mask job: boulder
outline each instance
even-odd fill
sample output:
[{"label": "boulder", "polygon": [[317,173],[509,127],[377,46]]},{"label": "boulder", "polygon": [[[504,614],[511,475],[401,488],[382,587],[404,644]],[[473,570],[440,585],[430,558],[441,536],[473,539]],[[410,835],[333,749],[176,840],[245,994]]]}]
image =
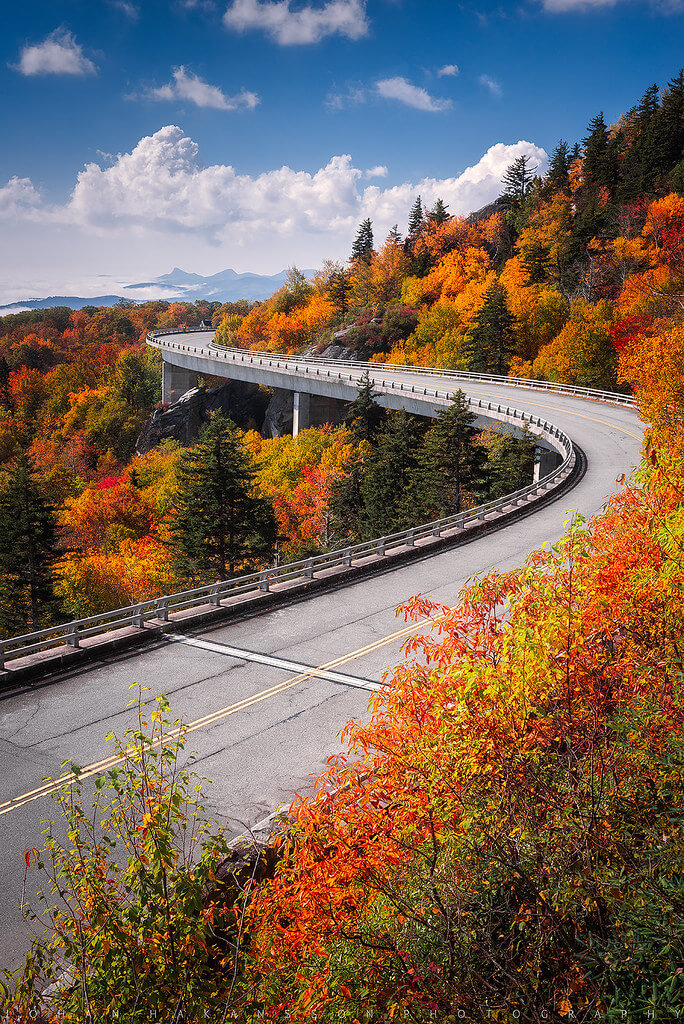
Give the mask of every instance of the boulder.
[{"label": "boulder", "polygon": [[136,443],[136,453],[145,454],[166,439],[174,439],[184,446],[190,445],[197,439],[200,429],[209,419],[213,411],[220,410],[242,429],[260,429],[271,397],[271,391],[251,383],[230,380],[225,383],[211,388],[202,387],[189,389],[174,405],[159,407],[145,424]]}]

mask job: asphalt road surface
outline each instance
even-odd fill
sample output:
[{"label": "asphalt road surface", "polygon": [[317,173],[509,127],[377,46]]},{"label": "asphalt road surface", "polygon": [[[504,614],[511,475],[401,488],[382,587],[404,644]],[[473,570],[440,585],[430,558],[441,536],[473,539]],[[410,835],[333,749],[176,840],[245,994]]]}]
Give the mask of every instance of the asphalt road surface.
[{"label": "asphalt road surface", "polygon": [[104,737],[111,729],[120,736],[133,717],[125,708],[133,681],[150,687],[150,695],[167,693],[173,713],[196,725],[188,737],[187,749],[197,751],[199,773],[211,779],[206,807],[236,834],[310,787],[329,755],[340,749],[339,731],[350,718],[365,718],[369,698],[387,670],[399,662],[406,624],[394,614],[398,603],[420,592],[446,604],[454,604],[464,583],[475,574],[493,567],[503,570],[515,567],[546,540],[558,539],[570,508],[588,515],[598,512],[621,474],[629,474],[638,461],[643,428],[633,410],[561,396],[476,384],[467,393],[495,398],[541,416],[563,428],[586,453],[588,470],[574,489],[558,500],[501,529],[456,547],[346,585],[179,639],[165,638],[140,651],[113,656],[0,699],[0,919],[0,967],[16,967],[29,944],[31,931],[19,912],[24,866],[22,850],[41,846],[41,820],[53,815],[52,797],[40,790],[45,776],[58,777],[65,759],[87,766],[112,752]]}]

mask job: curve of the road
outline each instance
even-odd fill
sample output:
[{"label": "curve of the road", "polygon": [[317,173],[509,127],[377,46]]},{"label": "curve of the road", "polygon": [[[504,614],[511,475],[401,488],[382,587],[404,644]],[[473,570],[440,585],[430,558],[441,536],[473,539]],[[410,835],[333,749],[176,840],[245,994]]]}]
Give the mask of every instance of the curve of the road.
[{"label": "curve of the road", "polygon": [[[366,716],[368,699],[388,669],[401,659],[401,645],[408,632],[394,615],[397,604],[420,591],[447,605],[455,603],[462,585],[475,574],[494,566],[503,571],[521,564],[529,552],[560,535],[570,508],[589,516],[599,511],[623,474],[628,476],[639,460],[643,429],[634,410],[553,393],[496,385],[459,383],[469,396],[505,402],[549,420],[566,432],[587,456],[587,471],[569,494],[492,533],[327,591],[188,635],[160,639],[141,651],[110,657],[0,699],[0,917],[0,968],[18,965],[32,933],[19,911],[24,865],[21,851],[41,845],[41,820],[54,814],[50,794],[41,788],[44,777],[59,778],[65,760],[93,766],[112,753],[104,738],[110,729],[121,735],[132,718],[125,708],[133,681],[150,687],[149,697],[167,693],[174,713],[192,724],[187,748],[196,752],[200,774],[214,780],[207,792],[207,808],[237,834],[292,798],[292,793],[306,791],[330,754],[339,749],[338,733],[348,719]],[[446,378],[442,385],[453,392],[455,382]]]}]

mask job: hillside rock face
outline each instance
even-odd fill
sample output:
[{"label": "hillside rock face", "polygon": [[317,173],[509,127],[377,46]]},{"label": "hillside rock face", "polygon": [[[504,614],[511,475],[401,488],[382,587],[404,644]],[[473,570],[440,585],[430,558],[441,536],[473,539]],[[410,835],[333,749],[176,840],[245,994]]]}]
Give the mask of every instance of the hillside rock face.
[{"label": "hillside rock face", "polygon": [[271,397],[271,392],[254,384],[237,381],[229,381],[217,387],[209,388],[194,388],[184,394],[178,402],[173,405],[157,409],[145,425],[136,443],[137,454],[144,454],[160,444],[163,440],[174,439],[184,446],[191,445],[197,438],[201,428],[209,419],[212,412],[219,410],[229,417],[242,429],[261,429]]},{"label": "hillside rock face", "polygon": [[[213,411],[220,410],[242,429],[256,429],[266,438],[280,437],[293,431],[293,392],[284,390],[260,387],[251,383],[229,380],[225,383],[211,388],[202,387],[189,390],[175,404],[157,409],[145,425],[136,443],[137,454],[145,454],[166,439],[174,439],[184,446],[193,444]],[[341,408],[333,408],[334,403],[314,400],[312,407],[312,423],[341,422],[344,410],[343,403],[337,403]],[[319,355],[327,359],[355,359],[355,352],[342,344],[332,344]],[[314,355],[313,349],[302,354]]]}]

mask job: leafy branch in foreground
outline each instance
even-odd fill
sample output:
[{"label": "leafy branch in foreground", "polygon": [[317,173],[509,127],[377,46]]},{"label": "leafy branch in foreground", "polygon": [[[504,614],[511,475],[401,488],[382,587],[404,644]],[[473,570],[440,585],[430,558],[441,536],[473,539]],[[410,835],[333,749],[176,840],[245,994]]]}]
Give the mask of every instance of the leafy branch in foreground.
[{"label": "leafy branch in foreground", "polygon": [[[35,941],[22,969],[7,980],[15,983],[2,1019],[18,1023],[30,1019],[67,1022],[117,1020],[170,1022],[223,1021],[236,963],[242,919],[239,903],[253,882],[234,873],[231,885],[217,883],[216,868],[229,851],[221,830],[205,816],[201,800],[203,782],[179,759],[184,747],[185,726],[171,721],[165,695],[148,704],[141,689],[130,705],[137,708],[137,724],[115,743],[118,758],[112,767],[95,777],[91,808],[87,808],[84,787],[90,772],[69,763],[70,778],[55,796],[62,823],[47,822],[43,852],[26,850],[27,875],[33,862],[46,881],[38,893],[40,912],[24,909],[25,916],[48,926],[44,938]],[[36,994],[52,981],[50,1000]]]}]

